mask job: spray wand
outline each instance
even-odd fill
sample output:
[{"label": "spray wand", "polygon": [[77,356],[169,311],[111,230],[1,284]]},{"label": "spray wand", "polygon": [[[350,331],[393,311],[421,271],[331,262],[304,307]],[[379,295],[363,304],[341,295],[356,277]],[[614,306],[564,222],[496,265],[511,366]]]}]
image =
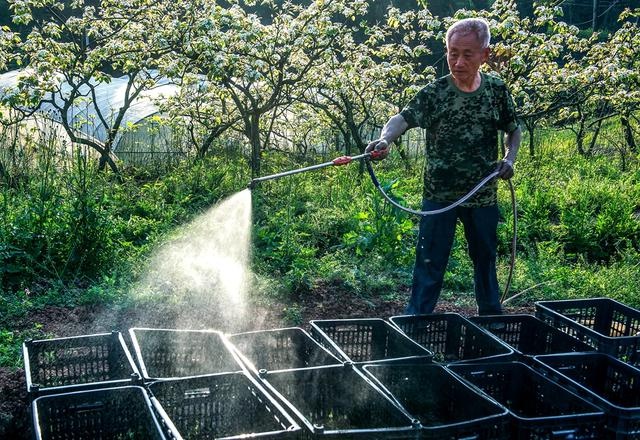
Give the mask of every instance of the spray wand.
[{"label": "spray wand", "polygon": [[[420,216],[426,216],[440,214],[448,211],[458,206],[466,201],[484,186],[498,175],[497,170],[488,175],[482,180],[470,191],[458,200],[447,206],[439,209],[428,211],[413,210],[400,204],[388,195],[379,182],[372,167],[370,159],[375,159],[382,153],[375,150],[374,151],[354,156],[340,156],[330,161],[302,168],[296,169],[252,179],[248,185],[248,189],[253,189],[260,182],[265,181],[332,166],[346,165],[356,160],[365,159],[367,170],[374,185],[385,199],[391,204],[397,208],[408,213]],[[511,180],[507,180],[510,190],[513,212],[513,231],[509,274],[501,300],[501,303],[513,298],[506,298],[508,293],[514,272],[515,260],[515,253],[517,237],[517,208],[515,196],[515,191]]]},{"label": "spray wand", "polygon": [[249,189],[253,189],[258,183],[269,180],[275,179],[300,173],[319,169],[331,166],[336,166],[345,165],[351,163],[352,161],[371,157],[376,158],[380,153],[375,151],[370,153],[366,153],[354,156],[340,156],[330,161],[306,167],[287,171],[271,175],[255,178],[251,180],[248,186]]},{"label": "spray wand", "polygon": [[380,151],[375,150],[373,151],[354,156],[340,156],[330,161],[302,168],[287,171],[252,179],[247,188],[252,189],[259,183],[265,181],[332,166],[346,165],[356,160],[365,159],[367,170],[372,182],[384,198],[391,204],[397,208],[408,213],[420,216],[426,216],[440,214],[448,211],[460,205],[470,198],[486,184],[497,176],[499,172],[495,171],[488,175],[481,181],[470,191],[458,200],[447,206],[442,208],[430,211],[426,211],[414,210],[401,205],[388,195],[378,180],[371,164],[371,159],[375,159],[381,155]]}]

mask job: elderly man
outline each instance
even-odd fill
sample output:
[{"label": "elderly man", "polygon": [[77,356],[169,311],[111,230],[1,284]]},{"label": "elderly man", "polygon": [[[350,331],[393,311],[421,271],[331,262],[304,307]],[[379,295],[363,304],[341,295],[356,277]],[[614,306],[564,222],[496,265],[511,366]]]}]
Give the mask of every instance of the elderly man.
[{"label": "elderly man", "polygon": [[[479,68],[489,57],[490,30],[486,21],[476,18],[459,20],[449,28],[446,34],[447,61],[451,73],[436,80],[420,90],[400,113],[390,118],[383,128],[379,139],[372,141],[367,147],[367,151],[379,150],[378,159],[388,156],[391,144],[409,128],[418,127],[426,129],[427,137],[423,200],[423,210],[429,211],[448,206],[463,196],[487,175],[496,170],[501,179],[511,179],[521,136],[512,99],[504,83],[496,77],[480,72]],[[408,314],[432,313],[437,303],[454,238],[457,218],[463,223],[469,254],[474,266],[474,289],[479,314],[501,314],[500,294],[496,273],[497,228],[499,216],[497,201],[497,183],[494,179],[465,203],[443,214],[421,217],[413,279],[412,293],[407,309]],[[505,132],[505,157],[498,161],[498,131]]]}]

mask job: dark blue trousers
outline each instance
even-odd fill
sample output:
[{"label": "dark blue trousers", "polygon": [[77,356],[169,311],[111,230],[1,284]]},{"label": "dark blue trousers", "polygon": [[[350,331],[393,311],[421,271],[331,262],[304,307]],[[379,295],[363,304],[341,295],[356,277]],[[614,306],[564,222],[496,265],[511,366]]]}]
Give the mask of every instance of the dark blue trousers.
[{"label": "dark blue trousers", "polygon": [[[442,286],[444,276],[454,239],[457,220],[460,219],[463,225],[468,247],[468,252],[474,267],[474,289],[479,315],[501,314],[500,295],[496,272],[497,228],[499,213],[497,205],[486,207],[473,208],[459,207],[441,214],[421,217],[416,253],[416,260],[414,268],[412,294],[405,313],[412,314],[423,314],[432,313],[436,305]],[[429,211],[441,208],[449,204],[427,201],[423,201],[423,210]]]}]

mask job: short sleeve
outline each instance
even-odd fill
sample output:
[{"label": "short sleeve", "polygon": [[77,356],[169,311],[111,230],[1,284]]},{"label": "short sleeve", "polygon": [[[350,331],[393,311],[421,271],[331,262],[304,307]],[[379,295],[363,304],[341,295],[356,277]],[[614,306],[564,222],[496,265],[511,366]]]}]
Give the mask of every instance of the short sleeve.
[{"label": "short sleeve", "polygon": [[428,86],[418,92],[409,102],[400,113],[400,114],[408,124],[408,128],[420,127],[421,128],[427,128],[428,124],[428,117],[431,112],[430,109],[430,87]]}]

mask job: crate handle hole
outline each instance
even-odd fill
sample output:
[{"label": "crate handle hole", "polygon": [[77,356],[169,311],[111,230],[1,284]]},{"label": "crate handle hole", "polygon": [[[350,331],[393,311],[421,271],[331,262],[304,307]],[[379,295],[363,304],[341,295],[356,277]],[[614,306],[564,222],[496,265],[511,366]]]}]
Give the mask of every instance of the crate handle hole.
[{"label": "crate handle hole", "polygon": [[191,389],[184,392],[184,397],[188,399],[205,398],[209,397],[211,395],[211,391],[209,387],[204,387],[206,388]]}]

